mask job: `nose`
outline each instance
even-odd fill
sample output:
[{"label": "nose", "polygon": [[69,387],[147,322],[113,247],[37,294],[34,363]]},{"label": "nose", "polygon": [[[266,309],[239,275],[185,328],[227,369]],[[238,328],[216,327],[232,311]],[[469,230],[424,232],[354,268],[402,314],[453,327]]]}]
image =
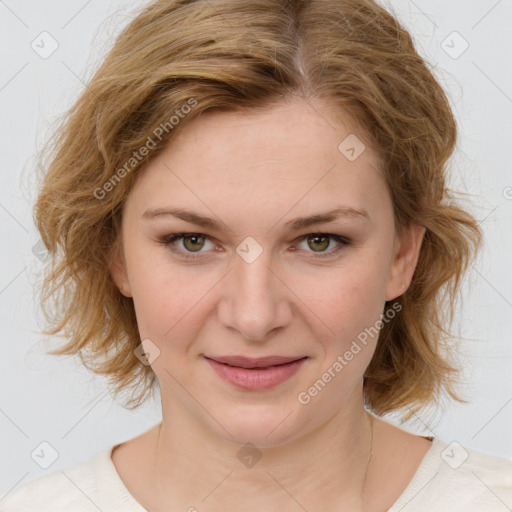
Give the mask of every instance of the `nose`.
[{"label": "nose", "polygon": [[255,261],[249,262],[236,255],[234,259],[233,268],[226,277],[218,312],[220,321],[224,327],[237,331],[238,335],[244,339],[254,342],[267,340],[273,333],[289,324],[292,317],[292,309],[288,298],[294,295],[285,284],[277,269],[272,268],[271,256],[267,256],[266,250]]}]

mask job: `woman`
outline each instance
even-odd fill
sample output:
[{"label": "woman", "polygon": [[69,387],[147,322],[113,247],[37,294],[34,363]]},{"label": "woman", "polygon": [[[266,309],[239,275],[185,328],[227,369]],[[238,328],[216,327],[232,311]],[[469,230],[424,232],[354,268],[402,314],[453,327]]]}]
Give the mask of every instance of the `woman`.
[{"label": "woman", "polygon": [[124,405],[135,408],[159,385],[163,422],[134,439],[118,444],[67,470],[47,475],[10,492],[1,510],[204,511],[236,510],[461,511],[500,511],[512,506],[512,462],[432,438],[414,435],[380,418],[387,412],[400,411],[406,418],[447,394],[457,400],[456,370],[448,354],[448,329],[461,279],[481,242],[481,233],[474,218],[459,205],[445,185],[447,163],[456,143],[456,126],[447,98],[398,21],[372,0],[211,0],[207,1],[159,0],[144,8],[122,34],[55,136],[35,209],[37,227],[56,264],[45,276],[43,304],[53,297],[57,310],[46,313],[51,326],[46,335],[65,331],[70,341],[52,354],[78,354],[91,370],[109,377],[116,394],[132,392]]}]

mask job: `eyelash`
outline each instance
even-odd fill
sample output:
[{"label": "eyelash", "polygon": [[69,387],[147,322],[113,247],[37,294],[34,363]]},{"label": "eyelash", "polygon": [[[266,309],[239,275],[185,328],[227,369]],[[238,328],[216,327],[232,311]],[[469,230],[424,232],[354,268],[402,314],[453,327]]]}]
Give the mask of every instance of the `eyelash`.
[{"label": "eyelash", "polygon": [[[211,242],[211,238],[204,234],[191,232],[193,233],[177,233],[168,235],[158,241],[160,244],[174,252],[178,253],[186,259],[192,260],[202,258],[201,253],[196,253],[199,255],[191,255],[192,253],[177,249],[175,245],[173,249],[171,247],[175,241],[183,239],[186,236],[195,236],[203,238]],[[345,237],[329,233],[310,233],[299,237],[299,241],[302,241],[313,235],[318,236],[324,236],[333,239],[340,244],[340,245],[333,250],[326,252],[312,253],[314,254],[313,258],[323,258],[331,256],[351,244],[351,240]]]}]

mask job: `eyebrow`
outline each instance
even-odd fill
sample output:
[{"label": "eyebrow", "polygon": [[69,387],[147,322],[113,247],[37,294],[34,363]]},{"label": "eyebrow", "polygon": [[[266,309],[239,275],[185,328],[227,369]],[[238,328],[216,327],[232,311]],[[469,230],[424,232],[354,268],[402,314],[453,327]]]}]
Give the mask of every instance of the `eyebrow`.
[{"label": "eyebrow", "polygon": [[[366,210],[347,206],[342,206],[330,211],[321,213],[305,217],[297,217],[286,222],[285,226],[297,230],[321,223],[327,223],[342,218],[352,218],[366,220],[370,220],[370,216]],[[223,227],[220,223],[211,218],[199,214],[182,208],[155,208],[146,210],[141,217],[147,219],[151,219],[169,215],[211,230],[222,231]],[[232,232],[232,230],[224,226],[227,231]]]}]

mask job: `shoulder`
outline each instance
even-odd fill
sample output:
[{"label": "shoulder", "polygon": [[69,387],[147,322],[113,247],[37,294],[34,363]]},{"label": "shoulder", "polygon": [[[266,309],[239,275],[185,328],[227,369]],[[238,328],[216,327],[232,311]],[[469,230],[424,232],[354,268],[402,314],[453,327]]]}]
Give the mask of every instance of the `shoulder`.
[{"label": "shoulder", "polygon": [[53,512],[92,510],[102,506],[97,502],[101,501],[98,489],[98,478],[101,473],[103,464],[111,449],[110,448],[92,456],[84,461],[55,472],[38,477],[7,492],[0,500],[0,512],[26,512],[51,510]]},{"label": "shoulder", "polygon": [[[476,503],[492,505],[503,508],[504,503],[508,509],[512,507],[512,460],[506,459],[463,447],[457,443],[444,444],[443,460],[453,460],[460,453],[459,457],[454,464],[446,463],[443,467],[443,475],[449,476],[454,487],[460,489],[473,496]],[[494,510],[492,507],[487,510]]]},{"label": "shoulder", "polygon": [[512,461],[465,447],[457,442],[448,443],[434,438],[432,446],[406,490],[389,512],[395,512],[395,510],[420,512],[435,510],[443,510],[471,512],[475,511],[488,512],[507,510],[512,507]]},{"label": "shoulder", "polygon": [[504,496],[511,497],[512,485],[512,461],[465,447],[456,442],[447,443],[442,441],[438,441],[438,448],[442,462],[439,469],[439,474],[455,487],[467,488],[471,486],[475,495],[480,491],[484,494],[499,494],[502,490]]}]

